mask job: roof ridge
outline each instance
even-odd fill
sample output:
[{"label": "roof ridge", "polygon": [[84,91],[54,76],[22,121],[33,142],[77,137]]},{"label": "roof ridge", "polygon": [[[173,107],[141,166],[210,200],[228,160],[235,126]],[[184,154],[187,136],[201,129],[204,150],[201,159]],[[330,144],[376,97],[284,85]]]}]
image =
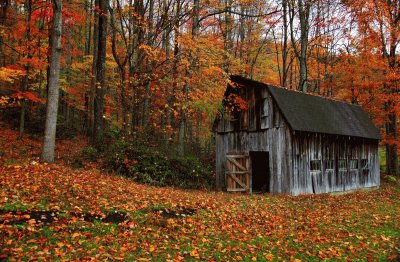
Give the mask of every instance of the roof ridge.
[{"label": "roof ridge", "polygon": [[350,105],[360,107],[362,106],[358,104],[355,104],[342,100],[332,97],[329,97],[325,96],[315,93],[305,92],[294,89],[290,89],[290,88],[284,86],[280,86],[268,83],[269,82],[262,82],[257,80],[251,79],[238,75],[233,75],[230,77],[236,77],[241,78],[246,81],[249,81],[256,82],[259,84],[265,85],[269,87],[284,89],[291,92],[295,92],[301,94],[313,96],[332,101],[339,102]]},{"label": "roof ridge", "polygon": [[313,96],[327,100],[336,101],[334,102],[339,102],[353,106],[356,106],[361,107],[361,105],[357,104],[353,104],[353,103],[338,99],[338,98],[324,96],[316,93],[305,92],[294,89],[290,89],[286,87],[273,85],[271,84],[266,83],[270,88],[270,86],[275,88],[284,89],[291,92],[295,92],[301,94]]}]

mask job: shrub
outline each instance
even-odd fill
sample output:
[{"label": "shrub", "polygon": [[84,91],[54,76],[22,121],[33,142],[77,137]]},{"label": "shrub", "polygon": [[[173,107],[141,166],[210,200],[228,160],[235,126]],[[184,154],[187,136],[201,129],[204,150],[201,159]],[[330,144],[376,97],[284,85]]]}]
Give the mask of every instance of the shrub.
[{"label": "shrub", "polygon": [[212,187],[214,180],[212,176],[211,168],[203,164],[198,158],[191,156],[180,157],[176,156],[170,156],[165,152],[155,149],[157,147],[139,146],[134,143],[123,140],[118,140],[112,147],[110,151],[107,155],[106,162],[107,166],[118,173],[131,178],[140,183],[158,186],[173,186],[185,188],[197,188]]},{"label": "shrub", "polygon": [[80,154],[81,157],[86,160],[92,162],[96,161],[98,157],[98,152],[95,148],[91,146],[86,146],[88,147],[83,148]]}]

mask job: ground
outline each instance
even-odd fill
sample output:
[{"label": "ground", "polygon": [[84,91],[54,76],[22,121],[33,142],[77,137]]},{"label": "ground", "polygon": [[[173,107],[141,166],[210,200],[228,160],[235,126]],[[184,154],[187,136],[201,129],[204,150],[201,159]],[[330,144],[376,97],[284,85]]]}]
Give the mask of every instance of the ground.
[{"label": "ground", "polygon": [[304,261],[324,259],[347,260],[398,260],[400,252],[400,185],[396,182],[385,182],[378,190],[337,195],[308,195],[295,197],[283,195],[244,195],[170,188],[160,188],[140,185],[122,177],[110,174],[92,164],[76,168],[71,167],[71,155],[76,155],[85,143],[83,139],[64,141],[58,145],[57,163],[48,165],[41,163],[35,158],[40,150],[40,142],[28,139],[16,141],[16,132],[1,124],[0,139],[0,259],[19,260],[35,259],[44,260],[87,260],[91,259],[102,260],[187,260],[230,261],[236,260],[257,261],[276,261],[281,260]]}]

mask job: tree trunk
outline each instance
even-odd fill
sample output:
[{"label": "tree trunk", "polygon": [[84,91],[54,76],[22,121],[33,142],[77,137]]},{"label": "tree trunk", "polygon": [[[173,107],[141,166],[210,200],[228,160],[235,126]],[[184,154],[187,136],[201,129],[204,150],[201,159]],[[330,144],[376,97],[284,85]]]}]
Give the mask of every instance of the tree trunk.
[{"label": "tree trunk", "polygon": [[[32,9],[32,5],[31,0],[25,0],[24,6],[25,10],[25,20],[26,26],[25,39],[28,44],[30,41],[30,25]],[[24,133],[25,125],[26,103],[26,101],[24,97],[21,102],[20,118],[19,133],[18,139],[22,139]],[[29,80],[30,66],[29,62],[27,62],[24,67],[25,67],[25,75],[23,79],[22,84],[21,91],[23,92],[27,91],[29,84]],[[26,51],[28,52],[27,57],[31,59],[30,50]]]},{"label": "tree trunk", "polygon": [[[185,154],[184,149],[185,139],[187,136],[187,127],[188,123],[187,115],[187,111],[189,103],[189,87],[187,83],[183,86],[183,106],[181,106],[180,119],[180,123],[178,137],[178,154],[182,156]],[[197,37],[199,29],[199,0],[193,0],[193,12],[192,35],[192,40],[195,40]],[[186,73],[187,80],[191,78],[192,71],[196,71],[196,60],[191,55],[189,69]]]},{"label": "tree trunk", "polygon": [[310,5],[309,0],[305,0],[305,2],[302,0],[298,0],[299,7],[300,29],[301,33],[300,40],[300,55],[299,59],[300,65],[300,73],[299,90],[303,92],[307,92],[307,55],[308,40],[309,24]]},{"label": "tree trunk", "polygon": [[106,49],[107,25],[108,0],[99,0],[98,25],[98,47],[97,51],[96,72],[96,83],[94,102],[94,124],[93,145],[98,148],[102,146],[104,130],[104,108],[105,82],[105,71]]},{"label": "tree trunk", "polygon": [[94,18],[93,33],[93,58],[91,72],[92,72],[91,79],[90,89],[88,97],[88,134],[90,134],[91,140],[93,143],[94,139],[94,101],[96,86],[97,73],[96,68],[98,56],[98,36],[99,34],[98,29],[99,17],[98,12],[99,0],[94,0],[95,10],[93,13]]},{"label": "tree trunk", "polygon": [[[397,144],[387,143],[386,146],[386,173],[390,175],[399,176],[399,161],[397,151],[398,151]],[[385,123],[386,131],[387,138],[396,142],[398,141],[397,128],[397,118],[395,113],[389,113],[388,117],[388,121]]]},{"label": "tree trunk", "polygon": [[48,90],[47,105],[45,129],[42,158],[46,162],[54,162],[54,155],[56,132],[59,91],[60,66],[61,46],[62,24],[62,0],[53,0],[53,10],[54,10],[52,27],[51,34],[51,54],[49,69],[49,77]]},{"label": "tree trunk", "polygon": [[288,65],[287,61],[288,55],[288,27],[287,14],[288,0],[283,0],[282,4],[283,6],[283,36],[282,55],[282,70],[281,85],[284,87],[288,86],[287,85],[288,71]]},{"label": "tree trunk", "polygon": [[[145,94],[143,114],[143,125],[142,125],[144,129],[147,129],[150,117],[150,113],[151,89],[151,82],[149,79],[146,85],[145,90]],[[152,46],[154,41],[153,30],[154,24],[153,26],[154,6],[154,0],[149,0],[149,4],[148,23],[148,37],[147,42],[148,46]],[[152,69],[152,65],[148,58],[146,64],[146,75],[149,76]]]},{"label": "tree trunk", "polygon": [[[300,77],[299,82],[298,89],[303,92],[307,92],[307,50],[308,46],[309,26],[310,13],[312,2],[312,0],[298,0],[296,5],[293,0],[289,2],[290,13],[289,11],[290,19],[290,23],[291,37],[293,48],[300,65],[299,74]],[[299,51],[295,40],[294,33],[295,30],[294,25],[294,18],[297,12],[298,14],[299,23],[300,29],[300,49]]]}]

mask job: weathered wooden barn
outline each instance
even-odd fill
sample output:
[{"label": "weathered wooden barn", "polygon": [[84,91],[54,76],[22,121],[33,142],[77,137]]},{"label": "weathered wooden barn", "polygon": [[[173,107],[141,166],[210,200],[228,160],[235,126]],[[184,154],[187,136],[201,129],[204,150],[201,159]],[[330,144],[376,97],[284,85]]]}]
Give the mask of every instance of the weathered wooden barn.
[{"label": "weathered wooden barn", "polygon": [[378,154],[379,130],[374,126],[367,113],[359,106],[273,86],[233,75],[224,95],[224,105],[228,113],[220,114],[216,119],[213,126],[216,136],[216,162],[217,186],[232,191],[284,193],[293,195],[345,191],[380,186],[379,158]]}]

